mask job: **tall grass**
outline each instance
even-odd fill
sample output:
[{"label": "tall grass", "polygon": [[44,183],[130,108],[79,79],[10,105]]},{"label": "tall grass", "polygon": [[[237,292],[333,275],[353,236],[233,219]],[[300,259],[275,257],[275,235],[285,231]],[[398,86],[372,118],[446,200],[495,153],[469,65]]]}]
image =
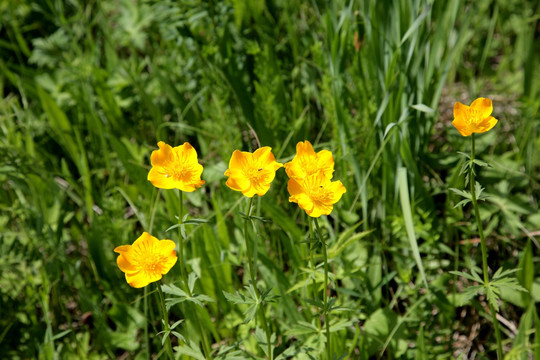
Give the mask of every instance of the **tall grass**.
[{"label": "tall grass", "polygon": [[[448,273],[480,265],[477,231],[470,208],[453,208],[459,200],[448,188],[463,188],[458,151],[467,151],[467,142],[450,126],[454,101],[469,103],[478,96],[492,97],[499,124],[493,131],[477,138],[477,154],[493,166],[479,175],[489,197],[481,208],[491,269],[520,269],[516,278],[529,293],[502,293],[501,321],[504,352],[519,359],[540,358],[538,257],[539,123],[540,96],[538,16],[540,3],[532,1],[424,1],[420,0],[305,2],[271,1],[59,1],[0,0],[0,182],[0,354],[9,358],[145,358],[144,329],[149,329],[151,354],[164,354],[158,333],[162,328],[155,295],[148,296],[149,318],[143,317],[143,292],[128,287],[116,265],[113,247],[131,242],[151,226],[159,239],[175,237],[165,230],[177,222],[178,195],[173,191],[158,193],[146,179],[150,154],[160,139],[176,146],[188,140],[198,150],[206,186],[186,196],[190,217],[205,218],[209,223],[188,226],[184,257],[188,271],[197,273],[196,292],[212,297],[198,317],[221,358],[264,357],[254,322],[243,323],[245,309],[227,301],[226,297],[249,283],[244,271],[243,202],[223,184],[230,153],[270,145],[281,163],[292,159],[297,141],[310,140],[317,149],[329,149],[335,154],[337,178],[342,180],[348,191],[321,225],[327,237],[332,294],[342,311],[332,313],[332,348],[340,358],[467,358],[495,356],[495,337],[484,298],[464,299],[459,290],[470,284]],[[273,221],[259,224],[258,273],[275,300],[266,308],[275,338],[275,358],[316,358],[323,353],[325,336],[310,298],[313,288],[322,290],[322,268],[310,268],[308,220],[304,213],[288,201],[285,174],[279,172],[268,195],[257,200],[257,215]],[[187,360],[202,350],[200,334],[192,312],[182,305],[170,308],[170,323],[185,319],[178,329],[194,336],[191,343],[171,338]],[[173,269],[170,279],[180,279],[179,271]],[[157,197],[155,215],[150,211]]]}]

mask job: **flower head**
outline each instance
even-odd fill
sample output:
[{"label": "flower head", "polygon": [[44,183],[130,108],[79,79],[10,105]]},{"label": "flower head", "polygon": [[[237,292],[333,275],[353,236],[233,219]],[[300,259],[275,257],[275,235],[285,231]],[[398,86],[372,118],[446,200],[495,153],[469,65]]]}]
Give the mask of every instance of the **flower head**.
[{"label": "flower head", "polygon": [[298,143],[296,147],[296,155],[292,160],[284,165],[287,174],[289,178],[303,178],[309,175],[315,174],[320,172],[329,179],[332,178],[334,170],[334,160],[331,152],[327,150],[322,150],[317,153],[316,154],[311,143],[308,140]]},{"label": "flower head", "polygon": [[180,146],[173,147],[161,141],[158,144],[159,150],[154,150],[151,155],[151,161],[152,167],[147,178],[155,187],[166,189],[177,189],[187,192],[192,192],[197,188],[199,188],[206,182],[200,178],[204,167],[198,163],[196,150],[187,142]]},{"label": "flower head", "polygon": [[492,101],[486,98],[478,98],[469,106],[462,104],[459,102],[455,103],[454,108],[454,119],[452,123],[460,133],[462,136],[469,136],[473,133],[483,133],[488,131],[494,127],[498,121],[495,117],[490,116],[493,110]]},{"label": "flower head", "polygon": [[229,167],[224,174],[229,177],[226,183],[227,186],[233,190],[242,192],[247,197],[252,197],[255,195],[263,196],[269,190],[271,182],[274,180],[276,171],[284,165],[277,162],[269,147],[263,147],[256,150],[254,153],[244,152],[237,150],[234,151],[229,162]]},{"label": "flower head", "polygon": [[320,172],[315,174],[309,175],[302,179],[291,178],[288,183],[288,190],[290,194],[289,201],[297,203],[300,208],[304,209],[309,216],[314,217],[319,217],[322,215],[329,215],[333,209],[333,205],[338,202],[346,190],[341,181],[332,181]]},{"label": "flower head", "polygon": [[129,285],[136,288],[140,288],[159,280],[173,267],[177,260],[177,255],[175,249],[175,243],[170,240],[159,240],[145,232],[131,245],[125,245],[114,248],[114,251],[120,254],[117,259],[117,264],[121,271],[125,272],[125,278]]}]

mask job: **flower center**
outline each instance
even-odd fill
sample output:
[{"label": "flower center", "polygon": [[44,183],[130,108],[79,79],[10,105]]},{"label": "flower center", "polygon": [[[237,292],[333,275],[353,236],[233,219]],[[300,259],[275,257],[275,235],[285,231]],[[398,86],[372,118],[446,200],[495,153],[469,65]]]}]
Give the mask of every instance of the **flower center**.
[{"label": "flower center", "polygon": [[244,171],[245,176],[253,182],[258,182],[262,174],[262,167],[261,167],[254,166],[250,167]]},{"label": "flower center", "polygon": [[141,269],[142,270],[147,273],[156,273],[160,272],[160,264],[164,262],[165,259],[161,256],[157,254],[151,253],[145,255],[147,256],[139,259],[139,265]]},{"label": "flower center", "polygon": [[309,195],[312,201],[318,203],[327,203],[328,201],[328,193],[323,186],[324,185],[319,185],[321,186],[316,187],[311,190]]},{"label": "flower center", "polygon": [[185,167],[179,168],[173,167],[169,167],[166,172],[165,177],[172,177],[174,180],[184,182],[189,182],[192,177],[192,173],[191,169]]},{"label": "flower center", "polygon": [[468,111],[468,115],[466,118],[467,123],[470,125],[472,125],[476,126],[480,121],[480,115],[481,115],[479,111],[475,109],[471,108],[469,108]]}]

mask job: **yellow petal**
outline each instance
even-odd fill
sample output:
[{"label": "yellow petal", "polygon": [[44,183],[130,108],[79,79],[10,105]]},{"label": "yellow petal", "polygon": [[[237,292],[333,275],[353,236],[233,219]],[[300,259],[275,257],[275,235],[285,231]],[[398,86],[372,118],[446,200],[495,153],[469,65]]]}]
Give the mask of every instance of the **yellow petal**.
[{"label": "yellow petal", "polygon": [[154,150],[151,155],[151,162],[152,166],[162,166],[166,165],[173,160],[174,156],[172,147],[161,140],[158,144],[159,150]]},{"label": "yellow petal", "polygon": [[315,203],[311,211],[306,213],[310,216],[313,217],[319,217],[322,215],[329,215],[333,209],[333,207],[334,206],[325,204],[319,203]]},{"label": "yellow petal", "polygon": [[[271,151],[271,148],[267,146],[257,149],[253,154],[253,158],[257,166],[264,168],[264,167],[271,166],[276,170],[278,170],[276,169],[282,166],[282,165],[276,162],[274,156]],[[277,165],[277,168],[274,167]]]},{"label": "yellow petal", "polygon": [[316,155],[312,145],[308,140],[303,141],[305,142],[299,142],[296,147],[296,156],[300,157],[305,156],[314,156]]},{"label": "yellow petal", "polygon": [[334,169],[334,160],[333,156],[331,152],[327,150],[322,150],[317,153],[318,161],[318,166],[327,178],[331,179],[333,175]]},{"label": "yellow petal", "polygon": [[131,249],[131,245],[121,245],[123,246],[119,246],[114,249],[114,252],[116,252],[120,254],[127,252]]},{"label": "yellow petal", "polygon": [[176,188],[180,183],[176,180],[161,167],[157,166],[156,167],[152,167],[148,174],[147,179],[151,182],[154,187],[165,189],[172,189]]},{"label": "yellow petal", "polygon": [[479,98],[475,100],[474,100],[472,104],[471,103],[471,108],[476,110],[481,114],[481,118],[486,118],[490,116],[493,110],[492,102],[490,99],[486,98]]},{"label": "yellow petal", "polygon": [[461,118],[460,118],[453,121],[452,124],[459,132],[462,136],[468,136],[472,134],[472,133],[469,128],[469,125],[465,123],[463,119]]},{"label": "yellow petal", "polygon": [[454,119],[462,119],[466,118],[468,109],[470,107],[459,102],[456,102],[454,106],[454,110],[453,115],[454,115]]},{"label": "yellow petal", "polygon": [[229,162],[229,170],[241,170],[245,168],[251,159],[252,158],[252,154],[247,152],[242,152],[236,149],[233,153]]},{"label": "yellow petal", "polygon": [[162,277],[162,275],[158,273],[148,273],[141,271],[131,274],[126,272],[125,276],[126,280],[130,286],[137,288],[141,288],[148,285],[152,282],[159,281]]},{"label": "yellow petal", "polygon": [[133,250],[137,251],[146,252],[153,250],[155,246],[157,246],[159,240],[153,236],[146,232],[143,232],[143,233],[132,245]]},{"label": "yellow petal", "polygon": [[488,131],[490,130],[497,124],[498,120],[491,116],[489,116],[484,122],[482,126],[486,129],[483,131]]},{"label": "yellow petal", "polygon": [[332,195],[331,198],[331,203],[334,204],[338,202],[346,191],[346,189],[340,180],[332,182],[326,187],[326,190]]},{"label": "yellow petal", "polygon": [[247,189],[251,186],[251,184],[248,178],[242,175],[241,171],[239,170],[234,170],[229,172],[229,178],[226,182],[226,185],[233,190],[238,191],[243,191]]},{"label": "yellow petal", "polygon": [[287,189],[289,193],[291,196],[295,196],[302,193],[306,193],[305,192],[303,188],[299,182],[293,178],[290,178],[287,185]]},{"label": "yellow petal", "polygon": [[127,256],[126,256],[122,254],[121,255],[117,257],[117,265],[121,271],[126,273],[129,272],[136,272],[138,269],[134,264],[129,261]]}]

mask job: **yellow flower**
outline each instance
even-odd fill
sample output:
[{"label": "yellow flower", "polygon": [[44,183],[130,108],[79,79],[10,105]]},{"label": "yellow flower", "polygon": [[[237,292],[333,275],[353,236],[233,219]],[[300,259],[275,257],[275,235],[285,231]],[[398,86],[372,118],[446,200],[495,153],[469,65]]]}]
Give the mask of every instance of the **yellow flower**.
[{"label": "yellow flower", "polygon": [[276,171],[284,165],[277,162],[269,147],[258,148],[254,153],[242,152],[236,149],[233,153],[229,163],[229,169],[226,170],[225,175],[229,177],[226,183],[227,186],[233,190],[242,192],[247,197],[252,197],[255,195],[263,196],[269,190],[271,182],[274,180]]},{"label": "yellow flower", "polygon": [[311,217],[319,217],[322,215],[329,215],[333,209],[333,205],[338,202],[346,190],[341,181],[332,181],[326,177],[323,173],[319,173],[308,176],[302,179],[291,178],[288,183],[288,190],[290,194],[289,201],[296,203]]},{"label": "yellow flower", "polygon": [[177,255],[175,249],[175,243],[170,240],[159,240],[145,232],[131,245],[125,245],[114,248],[114,251],[120,254],[117,259],[117,264],[121,271],[125,273],[125,278],[129,285],[136,288],[140,288],[159,280],[173,267],[177,260]]},{"label": "yellow flower", "polygon": [[331,179],[334,171],[334,160],[331,152],[327,150],[322,150],[317,153],[316,154],[311,143],[308,140],[298,143],[296,147],[296,155],[292,160],[284,165],[287,175],[291,178],[303,178],[309,175],[315,174],[320,172],[324,174],[327,178]]},{"label": "yellow flower", "polygon": [[494,127],[498,121],[495,117],[490,116],[493,110],[492,101],[486,98],[478,98],[469,106],[462,104],[459,102],[455,103],[454,108],[454,119],[452,123],[460,133],[462,136],[469,136],[473,133],[483,133],[488,131]]},{"label": "yellow flower", "polygon": [[199,188],[206,182],[200,178],[204,167],[198,163],[196,150],[187,142],[182,145],[173,148],[160,140],[158,144],[159,150],[154,150],[151,155],[151,161],[152,167],[147,178],[155,187],[166,189],[177,189],[187,192],[192,192],[197,188]]}]

